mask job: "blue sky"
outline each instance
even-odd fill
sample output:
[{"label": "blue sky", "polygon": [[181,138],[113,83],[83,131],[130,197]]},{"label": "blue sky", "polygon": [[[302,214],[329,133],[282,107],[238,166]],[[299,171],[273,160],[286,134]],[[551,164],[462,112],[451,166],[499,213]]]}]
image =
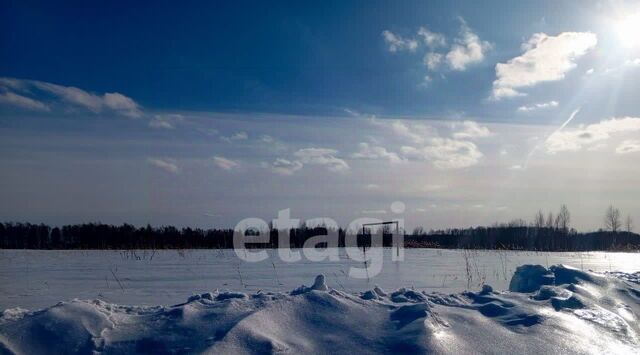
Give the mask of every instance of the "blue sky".
[{"label": "blue sky", "polygon": [[91,221],[230,226],[247,216],[275,217],[279,209],[289,208],[301,218],[327,216],[346,223],[355,217],[369,214],[385,217],[392,201],[405,202],[409,224],[431,227],[464,226],[532,216],[538,208],[555,211],[564,202],[574,211],[574,225],[582,229],[598,228],[605,207],[613,202],[630,215],[636,213],[640,120],[637,80],[640,76],[640,44],[634,37],[640,6],[634,1],[540,1],[528,3],[508,1],[294,2],[174,3],[4,1],[0,6],[0,113],[1,214],[10,219],[61,223]]}]

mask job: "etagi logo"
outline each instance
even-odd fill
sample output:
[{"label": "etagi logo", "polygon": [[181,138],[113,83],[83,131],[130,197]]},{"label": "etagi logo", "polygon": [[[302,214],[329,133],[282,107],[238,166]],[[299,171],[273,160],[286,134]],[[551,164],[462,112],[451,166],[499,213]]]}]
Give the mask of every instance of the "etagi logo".
[{"label": "etagi logo", "polygon": [[[279,210],[277,219],[272,220],[272,228],[261,218],[247,218],[242,220],[235,226],[233,238],[234,251],[239,258],[247,262],[260,262],[270,257],[267,251],[259,248],[259,244],[270,244],[270,231],[274,229],[278,231],[277,255],[282,261],[292,263],[302,260],[302,254],[308,260],[313,262],[330,261],[340,261],[339,249],[340,243],[339,226],[332,218],[314,218],[305,220],[306,226],[321,226],[325,234],[315,235],[305,240],[303,248],[291,249],[290,230],[300,227],[300,220],[291,218],[290,209]],[[404,261],[404,218],[396,218],[392,221],[385,221],[375,218],[364,217],[353,220],[344,232],[344,249],[349,259],[362,263],[363,267],[351,266],[347,276],[362,279],[376,276],[382,271],[383,263],[383,245],[384,236],[391,236],[392,261]],[[398,201],[391,203],[390,210],[395,215],[401,215],[405,210],[405,204]],[[368,248],[358,248],[358,237],[363,243],[367,237],[371,239]],[[253,248],[247,248],[247,244],[252,244]],[[318,245],[327,246],[319,249]]]}]

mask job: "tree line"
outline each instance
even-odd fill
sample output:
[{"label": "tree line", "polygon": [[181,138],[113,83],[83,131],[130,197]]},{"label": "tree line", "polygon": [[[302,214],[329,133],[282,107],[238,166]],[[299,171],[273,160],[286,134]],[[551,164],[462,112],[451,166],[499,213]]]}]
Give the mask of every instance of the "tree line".
[{"label": "tree line", "polygon": [[[629,217],[623,225],[620,211],[612,205],[607,209],[602,229],[596,232],[579,233],[570,226],[571,215],[567,207],[562,205],[558,214],[537,212],[532,222],[518,220],[486,227],[455,229],[425,230],[420,226],[411,233],[404,233],[405,247],[418,247],[531,250],[550,251],[618,250],[640,250],[640,235],[632,233],[632,222]],[[90,223],[53,227],[43,224],[19,223],[0,223],[0,249],[7,249],[212,249],[233,248],[233,229],[221,229],[177,228],[170,226],[154,227],[150,226],[138,227],[129,224],[117,225]],[[303,224],[289,230],[290,247],[301,248],[310,238],[330,232],[338,236],[338,247],[344,247],[347,234],[346,229],[330,230],[323,226],[310,227]],[[270,241],[246,247],[278,248],[278,230],[272,228],[267,231],[247,230],[246,236],[268,233]],[[357,231],[358,246],[370,245],[370,231]],[[389,230],[383,230],[383,246],[392,246],[392,237]]]}]

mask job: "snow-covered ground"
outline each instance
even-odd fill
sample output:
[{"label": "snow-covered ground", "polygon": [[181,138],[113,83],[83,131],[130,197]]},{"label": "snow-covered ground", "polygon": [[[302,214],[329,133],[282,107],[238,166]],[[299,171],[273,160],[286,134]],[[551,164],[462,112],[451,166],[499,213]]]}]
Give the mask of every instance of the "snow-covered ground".
[{"label": "snow-covered ground", "polygon": [[337,354],[390,353],[435,353],[458,354],[487,353],[522,354],[566,354],[637,353],[639,347],[640,273],[591,273],[564,266],[545,267],[529,265],[517,269],[509,284],[510,291],[495,291],[487,285],[475,291],[451,294],[428,292],[405,288],[392,291],[374,287],[355,294],[341,291],[324,276],[318,276],[310,287],[300,287],[290,292],[243,292],[213,291],[192,296],[184,303],[172,306],[123,306],[96,300],[63,302],[39,311],[28,311],[18,308],[4,310],[0,319],[0,353],[30,354],[87,353],[209,353],[220,354],[285,353],[333,353]]},{"label": "snow-covered ground", "polygon": [[350,259],[344,250],[339,249],[340,261],[311,262],[303,257],[301,261],[290,263],[282,261],[274,250],[269,250],[269,259],[256,263],[242,262],[232,250],[139,251],[135,252],[105,251],[64,251],[0,250],[0,310],[16,307],[36,309],[74,298],[87,299],[100,299],[110,303],[144,305],[170,305],[182,302],[193,293],[202,293],[217,289],[226,289],[247,292],[267,291],[286,292],[313,279],[317,274],[324,274],[332,287],[345,292],[356,292],[370,288],[376,284],[386,289],[409,287],[420,290],[448,293],[477,288],[486,282],[498,290],[505,290],[516,267],[525,264],[538,264],[548,267],[554,264],[567,264],[582,270],[631,272],[640,270],[640,258],[635,253],[565,253],[443,250],[429,249],[406,249],[404,262],[391,261],[392,250],[384,249],[381,273],[368,279],[355,279],[347,276],[350,267],[363,267],[362,262]]}]

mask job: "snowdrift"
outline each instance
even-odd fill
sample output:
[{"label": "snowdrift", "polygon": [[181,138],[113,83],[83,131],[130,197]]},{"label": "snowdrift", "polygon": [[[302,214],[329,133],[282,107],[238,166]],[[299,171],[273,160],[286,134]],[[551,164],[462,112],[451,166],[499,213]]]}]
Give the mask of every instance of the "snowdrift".
[{"label": "snowdrift", "polygon": [[376,287],[359,294],[350,294],[329,287],[321,274],[310,287],[303,286],[288,293],[259,292],[255,294],[216,291],[192,296],[185,303],[172,306],[141,307],[110,304],[99,300],[62,302],[52,307],[36,311],[15,308],[5,310],[0,318],[0,354],[143,353],[205,353],[228,354],[281,353],[403,353],[408,352],[457,354],[480,353],[581,353],[636,353],[640,349],[638,317],[640,313],[640,274],[618,273],[597,274],[559,265],[547,269],[538,265],[519,266],[512,279],[509,291],[497,292],[486,284],[480,291],[454,294],[425,293],[406,288],[388,292]]}]

